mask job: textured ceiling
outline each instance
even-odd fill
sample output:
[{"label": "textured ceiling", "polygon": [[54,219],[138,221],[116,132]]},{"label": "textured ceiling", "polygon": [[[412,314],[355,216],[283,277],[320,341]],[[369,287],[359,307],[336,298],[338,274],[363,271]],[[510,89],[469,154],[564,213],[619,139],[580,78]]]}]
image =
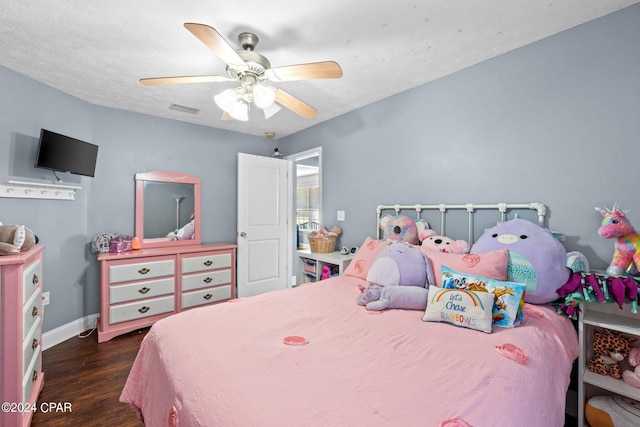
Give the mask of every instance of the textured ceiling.
[{"label": "textured ceiling", "polygon": [[[633,4],[640,0],[483,0],[398,0],[391,2],[367,0],[241,1],[109,0],[3,0],[0,12],[0,64],[8,68],[90,103],[260,136],[271,130],[281,138],[345,113]],[[202,83],[162,86],[143,86],[139,78],[207,74],[225,75],[225,64],[182,25],[187,21],[213,26],[237,50],[237,35],[244,31],[254,32],[260,39],[256,51],[267,57],[274,67],[303,63],[333,60],[341,65],[345,75],[340,79],[277,83],[280,87],[320,111],[314,119],[304,119],[285,108],[267,121],[259,111],[251,111],[249,122],[221,121],[221,112],[211,99],[215,94],[234,85],[230,83]],[[197,108],[200,112],[193,114],[168,109],[172,103]]]}]

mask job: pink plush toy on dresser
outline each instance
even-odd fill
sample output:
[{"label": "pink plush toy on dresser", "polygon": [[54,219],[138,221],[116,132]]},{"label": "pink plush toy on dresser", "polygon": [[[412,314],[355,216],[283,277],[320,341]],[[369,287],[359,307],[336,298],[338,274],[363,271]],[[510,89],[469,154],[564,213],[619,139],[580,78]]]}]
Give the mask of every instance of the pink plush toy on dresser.
[{"label": "pink plush toy on dresser", "polygon": [[616,238],[615,249],[613,259],[606,271],[608,275],[617,276],[628,274],[633,274],[637,273],[640,262],[640,234],[638,234],[626,216],[626,212],[619,209],[614,205],[613,209],[596,207],[595,210],[602,214],[603,218],[598,234],[603,238]]}]

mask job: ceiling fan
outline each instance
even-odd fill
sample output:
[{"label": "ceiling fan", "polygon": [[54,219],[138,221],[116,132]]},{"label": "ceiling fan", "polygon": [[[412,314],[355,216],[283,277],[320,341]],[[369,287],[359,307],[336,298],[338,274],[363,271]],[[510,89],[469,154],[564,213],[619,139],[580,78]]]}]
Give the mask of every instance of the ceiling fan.
[{"label": "ceiling fan", "polygon": [[265,85],[265,81],[280,82],[319,79],[340,78],[343,74],[341,67],[335,61],[330,61],[300,64],[272,68],[268,59],[254,51],[259,39],[255,34],[244,32],[237,37],[243,50],[236,51],[214,28],[207,25],[195,23],[185,23],[184,26],[227,64],[226,71],[228,76],[214,75],[186,76],[147,78],[140,79],[141,84],[150,85],[237,81],[240,85],[232,89],[226,89],[214,97],[215,102],[224,111],[222,119],[248,120],[249,107],[251,103],[262,109],[267,119],[280,110],[279,104],[306,118],[312,118],[317,114],[317,110],[294,96],[277,87]]}]

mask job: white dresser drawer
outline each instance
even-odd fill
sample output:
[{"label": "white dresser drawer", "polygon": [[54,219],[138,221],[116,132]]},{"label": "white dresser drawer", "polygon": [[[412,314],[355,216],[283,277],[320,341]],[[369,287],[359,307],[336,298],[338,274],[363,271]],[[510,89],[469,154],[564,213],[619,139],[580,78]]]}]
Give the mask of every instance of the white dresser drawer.
[{"label": "white dresser drawer", "polygon": [[23,370],[22,375],[26,374],[27,369],[33,357],[40,351],[41,347],[41,343],[40,341],[41,337],[42,321],[38,316],[30,331],[25,331],[26,337],[24,338],[22,347],[23,349],[23,365],[22,363]]},{"label": "white dresser drawer", "polygon": [[220,270],[218,271],[211,271],[203,273],[184,275],[182,277],[182,291],[192,290],[219,285],[226,284],[231,282],[231,270]]},{"label": "white dresser drawer", "polygon": [[129,264],[113,265],[109,266],[109,283],[116,283],[167,276],[174,275],[174,259],[166,259],[168,260],[152,261]]},{"label": "white dresser drawer", "polygon": [[231,298],[231,285],[214,288],[205,289],[182,294],[182,307],[183,309],[205,304],[206,304]]},{"label": "white dresser drawer", "polygon": [[[30,331],[32,327],[38,319],[40,319],[42,309],[41,302],[41,293],[39,288],[30,298],[27,302],[23,307],[23,335]],[[25,339],[24,335],[22,338]]]},{"label": "white dresser drawer", "polygon": [[33,293],[39,286],[41,282],[42,272],[41,265],[41,261],[37,259],[23,271],[23,297],[22,301],[26,302]]},{"label": "white dresser drawer", "polygon": [[169,294],[173,294],[175,290],[175,282],[174,277],[170,277],[161,279],[145,281],[122,285],[118,285],[110,286],[109,290],[110,296],[110,304],[132,301],[144,298],[149,298]]},{"label": "white dresser drawer", "polygon": [[174,296],[168,296],[159,298],[132,303],[118,305],[109,307],[109,324],[113,324],[136,319],[147,317],[174,311]]},{"label": "white dresser drawer", "polygon": [[[41,362],[41,358],[42,354],[39,349],[32,359],[27,368],[27,372],[23,375],[22,380],[22,402],[30,402],[30,398],[37,380],[40,375],[42,375]],[[35,399],[33,401],[35,404]]]},{"label": "white dresser drawer", "polygon": [[221,254],[212,254],[204,256],[192,257],[186,257],[182,259],[182,274],[189,273],[210,270],[228,267],[231,267],[231,253],[223,253]]}]

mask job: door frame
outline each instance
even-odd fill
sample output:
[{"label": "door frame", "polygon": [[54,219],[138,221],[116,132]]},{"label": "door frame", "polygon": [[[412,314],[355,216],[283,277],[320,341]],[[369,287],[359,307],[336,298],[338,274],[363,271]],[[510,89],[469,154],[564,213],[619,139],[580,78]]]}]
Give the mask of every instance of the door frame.
[{"label": "door frame", "polygon": [[319,174],[318,178],[319,182],[319,222],[322,223],[323,204],[322,153],[322,146],[318,146],[304,151],[285,156],[284,159],[290,161],[292,173],[289,174],[288,181],[288,212],[291,219],[290,224],[290,229],[288,243],[290,250],[288,263],[289,279],[288,287],[294,287],[296,284],[296,279],[294,275],[297,274],[296,264],[297,258],[296,254],[297,248],[293,244],[295,236],[297,236],[296,229],[296,205],[293,200],[296,190],[293,185],[295,178],[295,170],[296,162],[317,155],[318,159]]}]

